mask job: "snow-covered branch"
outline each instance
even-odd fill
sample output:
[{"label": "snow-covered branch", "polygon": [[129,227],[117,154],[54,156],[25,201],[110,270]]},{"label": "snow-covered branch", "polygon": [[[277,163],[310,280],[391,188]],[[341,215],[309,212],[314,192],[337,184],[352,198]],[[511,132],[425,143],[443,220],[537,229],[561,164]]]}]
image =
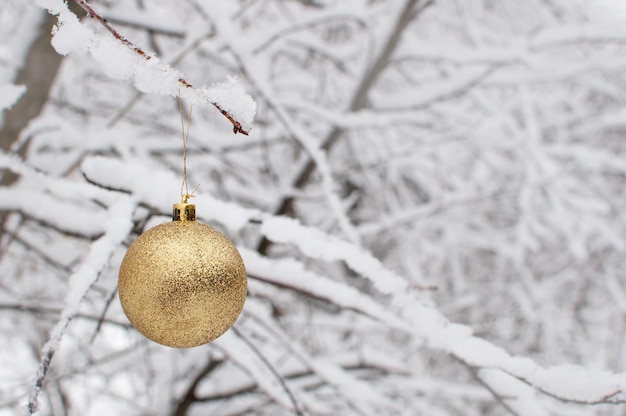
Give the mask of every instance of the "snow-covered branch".
[{"label": "snow-covered branch", "polygon": [[78,17],[70,11],[66,3],[61,0],[39,1],[39,5],[58,17],[58,23],[53,32],[52,44],[59,54],[66,55],[71,52],[88,51],[97,62],[104,67],[108,75],[115,78],[131,80],[140,92],[169,95],[175,97],[179,95],[193,105],[201,106],[210,104],[216,107],[233,125],[233,132],[247,135],[251,128],[256,108],[255,103],[235,78],[231,78],[225,83],[219,83],[209,87],[197,88],[183,78],[182,74],[161,61],[155,56],[145,51],[115,29],[84,0],[75,0],[90,16],[97,20],[113,35],[114,40],[98,34],[79,21]]},{"label": "snow-covered branch", "polygon": [[59,320],[53,329],[48,340],[42,348],[41,359],[34,385],[29,397],[27,409],[29,415],[36,413],[39,407],[38,398],[55,353],[71,321],[78,313],[80,304],[106,267],[114,251],[128,235],[132,227],[131,217],[135,206],[128,197],[121,197],[119,201],[108,209],[108,217],[104,223],[105,234],[91,245],[90,252],[81,266],[69,279],[69,285],[70,289],[65,298],[66,305],[61,314]]}]

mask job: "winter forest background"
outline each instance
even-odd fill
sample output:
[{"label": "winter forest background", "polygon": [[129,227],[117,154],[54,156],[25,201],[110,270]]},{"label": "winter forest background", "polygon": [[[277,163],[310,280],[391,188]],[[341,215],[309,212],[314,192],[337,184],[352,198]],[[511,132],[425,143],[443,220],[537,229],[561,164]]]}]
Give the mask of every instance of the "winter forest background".
[{"label": "winter forest background", "polygon": [[[257,0],[235,1],[97,0],[90,4],[120,33],[152,58],[139,55],[71,1],[71,12],[61,0],[2,0],[0,7],[0,210],[3,224],[0,243],[0,416],[38,413],[42,415],[528,415],[626,415],[626,126],[626,12],[618,1],[603,0]],[[126,248],[145,229],[169,219],[172,204],[180,201],[182,142],[177,96],[181,92],[186,113],[193,106],[188,153],[189,183],[201,184],[195,199],[200,219],[224,231],[239,247],[249,272],[249,295],[242,315],[232,330],[211,344],[187,350],[170,349],[148,341],[130,327],[116,296],[117,271]],[[251,133],[233,135],[233,126],[209,101],[218,104]],[[180,88],[179,77],[194,86]]]}]

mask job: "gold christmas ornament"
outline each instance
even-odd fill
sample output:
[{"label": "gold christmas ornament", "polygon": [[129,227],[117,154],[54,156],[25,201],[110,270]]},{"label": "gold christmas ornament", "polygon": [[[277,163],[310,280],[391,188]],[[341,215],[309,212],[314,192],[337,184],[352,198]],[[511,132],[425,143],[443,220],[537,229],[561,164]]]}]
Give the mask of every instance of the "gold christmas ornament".
[{"label": "gold christmas ornament", "polygon": [[247,292],[247,273],[240,254],[232,242],[220,232],[208,225],[196,222],[195,205],[188,203],[188,199],[194,196],[194,190],[190,194],[187,179],[187,146],[191,116],[191,109],[186,131],[181,101],[179,93],[179,100],[183,141],[183,180],[181,190],[182,202],[174,205],[172,222],[158,225],[141,234],[129,248],[120,267],[118,284],[120,301],[124,311],[132,325],[146,337],[160,344],[172,347],[183,348],[198,346],[212,341],[228,330],[236,321],[242,310]]},{"label": "gold christmas ornament", "polygon": [[242,311],[247,292],[247,273],[242,259],[237,249],[227,237],[212,227],[195,221],[195,205],[187,203],[188,194],[184,194],[182,203],[174,205],[173,221],[156,226],[140,235],[128,250],[122,262],[119,273],[119,296],[124,311],[133,326],[146,337],[160,344],[172,347],[185,348],[201,345],[216,339],[233,325]]}]

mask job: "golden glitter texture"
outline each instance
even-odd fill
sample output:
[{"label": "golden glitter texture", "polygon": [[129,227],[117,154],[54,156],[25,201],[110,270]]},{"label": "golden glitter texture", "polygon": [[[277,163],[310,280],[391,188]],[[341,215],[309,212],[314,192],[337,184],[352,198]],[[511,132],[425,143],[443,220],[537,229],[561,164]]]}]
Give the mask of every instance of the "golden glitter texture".
[{"label": "golden glitter texture", "polygon": [[201,345],[216,339],[234,324],[242,310],[247,292],[247,275],[242,258],[233,243],[224,235],[210,226],[194,221],[172,221],[155,227],[140,235],[130,247],[122,262],[119,273],[119,295],[123,309],[131,323],[138,331],[151,340],[170,347],[185,348]]}]

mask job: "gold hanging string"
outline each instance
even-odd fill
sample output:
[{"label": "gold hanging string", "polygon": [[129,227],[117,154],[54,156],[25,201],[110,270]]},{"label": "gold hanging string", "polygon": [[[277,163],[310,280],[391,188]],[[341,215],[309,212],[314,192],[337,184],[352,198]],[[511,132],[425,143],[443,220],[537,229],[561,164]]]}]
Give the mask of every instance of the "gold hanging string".
[{"label": "gold hanging string", "polygon": [[190,106],[186,129],[185,126],[184,115],[183,110],[182,99],[180,96],[180,89],[179,92],[179,108],[181,120],[181,127],[183,139],[183,179],[181,187],[181,195],[183,203],[187,203],[188,199],[194,197],[194,193],[199,185],[194,188],[190,194],[189,189],[187,175],[187,147],[192,116],[192,112],[193,106]]}]

